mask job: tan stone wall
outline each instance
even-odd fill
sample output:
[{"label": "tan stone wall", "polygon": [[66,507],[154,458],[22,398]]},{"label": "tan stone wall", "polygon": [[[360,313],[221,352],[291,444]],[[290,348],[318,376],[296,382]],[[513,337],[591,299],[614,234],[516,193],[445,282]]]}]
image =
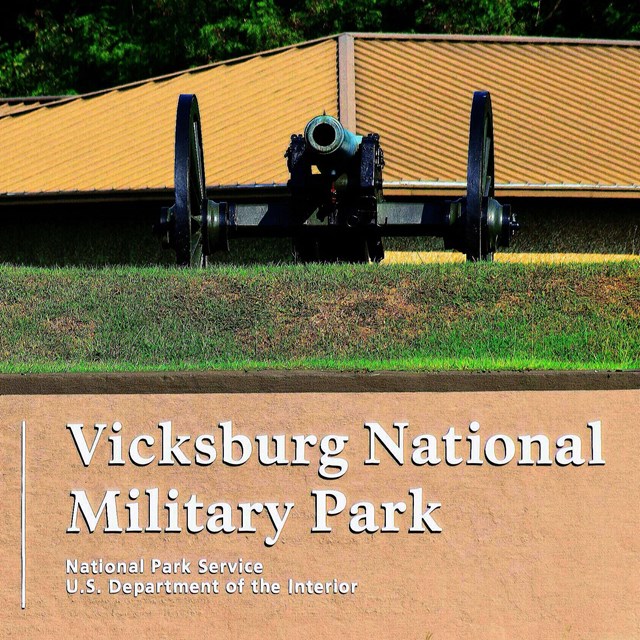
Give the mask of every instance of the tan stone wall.
[{"label": "tan stone wall", "polygon": [[[640,390],[602,391],[521,391],[469,393],[291,393],[22,396],[0,396],[0,441],[3,502],[0,535],[0,618],[3,637],[90,637],[179,638],[208,637],[279,638],[306,637],[451,638],[640,638],[640,473],[637,461]],[[134,466],[127,458],[124,466],[107,465],[112,423],[120,420],[124,445],[141,433],[159,436],[158,422],[172,420],[173,434],[214,434],[219,457],[220,421],[233,421],[234,434],[348,435],[344,455],[350,466],[339,480],[319,478],[317,446],[309,449],[310,466],[260,466],[254,456],[241,467],[222,465],[219,459],[209,466]],[[265,512],[255,517],[256,533],[88,533],[81,518],[79,534],[65,533],[70,526],[73,502],[70,491],[84,488],[95,506],[108,490],[121,490],[120,523],[126,527],[124,503],[130,488],[158,488],[163,502],[170,488],[179,490],[179,504],[195,494],[202,503],[225,502],[232,504],[234,525],[238,525],[238,502],[295,502],[277,542],[269,548],[263,541],[274,529]],[[464,459],[468,455],[468,424],[478,420],[483,445],[491,435],[547,434],[552,444],[563,434],[579,434],[587,461],[591,452],[589,422],[601,420],[603,465],[537,466],[450,465],[418,466],[411,463],[411,440],[426,432],[439,438],[452,426],[464,438],[457,448]],[[311,533],[315,513],[312,489],[338,490],[346,496],[348,506],[362,500],[375,504],[377,524],[382,526],[380,503],[406,501],[407,513],[397,516],[398,533],[351,534],[347,512],[330,520],[332,533]],[[220,580],[220,595],[109,595],[109,578],[143,582]],[[393,435],[392,422],[407,421],[405,465],[399,465],[379,446],[380,466],[362,464],[369,452],[366,421],[377,421]],[[263,576],[245,575],[244,594],[223,593],[229,576],[198,575],[196,563],[203,557],[212,562],[243,560],[264,563]],[[66,560],[145,561],[144,576],[75,576],[64,573]],[[26,419],[27,460],[26,609],[21,610],[20,424]],[[426,501],[442,503],[433,513],[442,533],[411,533],[411,488],[422,488]],[[342,595],[287,595],[287,580],[357,582],[355,593]],[[66,424],[78,422],[92,439],[94,423],[109,423],[90,465],[83,466]],[[150,574],[153,559],[191,562],[192,576]],[[66,579],[94,577],[101,594],[67,594]],[[250,581],[259,577],[282,584],[284,594],[250,594]],[[185,510],[180,509],[180,523],[185,526]],[[183,451],[194,458],[190,442]]]}]

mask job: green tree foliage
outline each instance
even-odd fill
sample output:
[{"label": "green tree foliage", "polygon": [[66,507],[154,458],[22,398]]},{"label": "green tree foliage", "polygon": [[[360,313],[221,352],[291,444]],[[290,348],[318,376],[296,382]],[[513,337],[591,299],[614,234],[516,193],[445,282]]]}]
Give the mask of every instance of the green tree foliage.
[{"label": "green tree foliage", "polygon": [[0,79],[3,93],[10,93],[14,95],[38,95],[74,93],[76,88],[85,91],[97,88],[96,80],[107,86],[118,82],[124,78],[137,75],[147,70],[142,62],[142,46],[128,38],[123,26],[115,21],[111,9],[105,8],[91,14],[69,16],[65,21],[58,21],[50,11],[39,12],[32,18],[19,17],[19,23],[24,30],[33,34],[31,42],[26,46],[13,48],[4,47],[0,59],[2,64]]},{"label": "green tree foliage", "polygon": [[636,0],[459,0],[455,3],[445,0],[127,0],[114,0],[109,4],[88,0],[24,0],[20,3],[4,3],[0,10],[0,96],[83,93],[169,72],[344,31],[538,35],[577,37],[640,38],[640,3]]},{"label": "green tree foliage", "polygon": [[417,14],[420,23],[434,25],[436,32],[449,33],[479,34],[483,35],[496,34],[521,35],[527,34],[528,28],[527,20],[535,9],[539,2],[530,0],[460,0],[456,3],[443,6],[441,2],[436,0],[424,2],[422,7]]}]

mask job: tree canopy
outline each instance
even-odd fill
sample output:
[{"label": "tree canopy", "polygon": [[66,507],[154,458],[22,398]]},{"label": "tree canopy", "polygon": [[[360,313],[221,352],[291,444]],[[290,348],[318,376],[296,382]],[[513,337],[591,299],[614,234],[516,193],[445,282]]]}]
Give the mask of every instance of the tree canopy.
[{"label": "tree canopy", "polygon": [[107,4],[93,0],[24,0],[20,3],[4,3],[0,8],[0,96],[56,95],[88,92],[191,67],[344,31],[524,35],[612,38],[640,38],[640,4],[635,0],[459,0],[455,3],[445,0],[127,0],[114,0]]}]

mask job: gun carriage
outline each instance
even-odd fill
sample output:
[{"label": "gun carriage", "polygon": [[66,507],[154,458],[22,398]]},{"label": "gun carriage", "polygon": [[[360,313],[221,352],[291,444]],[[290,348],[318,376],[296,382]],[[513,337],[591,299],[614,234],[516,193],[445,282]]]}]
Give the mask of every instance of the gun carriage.
[{"label": "gun carriage", "polygon": [[293,134],[285,155],[290,176],[286,196],[256,203],[231,200],[219,202],[207,198],[200,117],[196,95],[182,94],[178,101],[175,137],[175,203],[163,209],[156,231],[165,246],[175,250],[178,265],[195,267],[204,266],[212,252],[228,249],[229,237],[292,237],[295,256],[301,261],[378,262],[384,258],[383,237],[400,236],[435,236],[444,238],[445,248],[460,251],[471,261],[491,260],[498,247],[507,247],[518,225],[509,205],[499,203],[494,196],[494,143],[491,99],[488,92],[478,90],[473,96],[470,120],[466,196],[455,200],[429,199],[418,201],[386,201],[383,196],[384,155],[378,134],[358,135],[345,129],[336,118],[326,115],[316,116],[307,123],[303,134]]}]

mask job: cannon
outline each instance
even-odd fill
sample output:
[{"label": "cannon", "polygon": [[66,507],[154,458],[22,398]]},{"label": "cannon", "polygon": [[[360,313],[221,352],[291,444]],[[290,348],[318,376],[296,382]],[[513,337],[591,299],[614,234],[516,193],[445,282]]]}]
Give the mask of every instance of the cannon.
[{"label": "cannon", "polygon": [[337,118],[325,114],[313,117],[307,124],[303,133],[292,135],[285,156],[290,176],[286,194],[256,202],[241,200],[216,202],[207,197],[200,117],[196,95],[184,94],[179,97],[176,120],[174,177],[175,201],[171,207],[163,208],[155,229],[165,246],[174,249],[179,266],[203,267],[213,252],[228,249],[229,237],[292,237],[295,257],[300,261],[380,262],[384,257],[383,238],[395,236],[442,236],[446,248],[462,252],[469,261],[491,260],[498,247],[506,247],[519,226],[509,205],[499,203],[495,198],[493,121],[490,93],[477,90],[473,96],[470,117],[466,196],[458,199],[427,198],[417,201],[384,199],[383,190],[384,155],[378,134],[358,135],[344,128]]},{"label": "cannon", "polygon": [[[291,196],[290,206],[294,253],[300,261],[333,260],[356,262],[382,260],[384,254],[377,214],[378,203],[382,196],[382,174],[384,158],[377,134],[359,136],[345,129],[335,117],[324,115],[315,117],[306,125],[304,135],[293,135],[285,155],[290,175],[287,187]],[[313,173],[314,165],[318,171]]]}]

